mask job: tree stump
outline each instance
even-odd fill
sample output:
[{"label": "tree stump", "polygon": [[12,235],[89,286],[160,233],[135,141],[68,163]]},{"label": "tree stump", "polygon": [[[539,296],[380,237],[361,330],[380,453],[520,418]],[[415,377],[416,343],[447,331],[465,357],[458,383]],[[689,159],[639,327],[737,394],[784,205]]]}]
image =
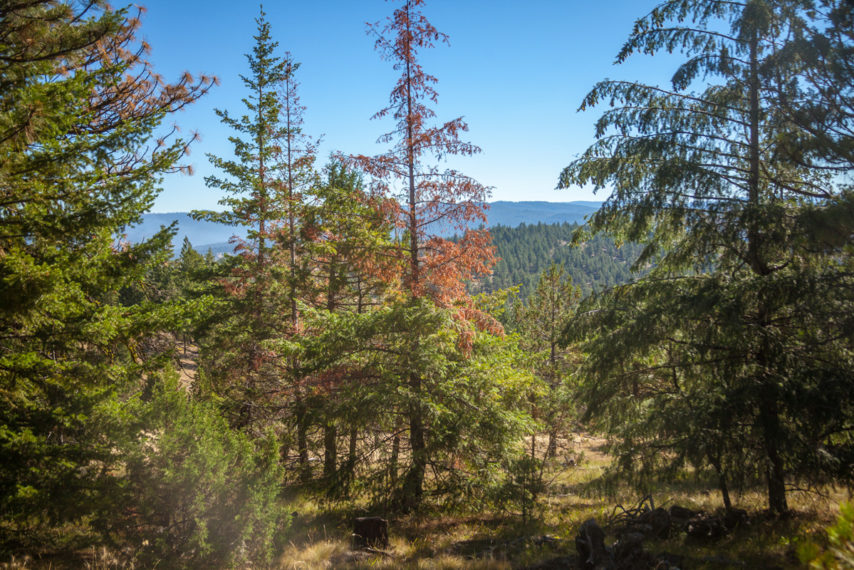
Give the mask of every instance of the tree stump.
[{"label": "tree stump", "polygon": [[352,536],[354,549],[369,548],[377,548],[384,549],[388,548],[388,521],[380,517],[359,517],[354,519]]},{"label": "tree stump", "polygon": [[605,547],[604,540],[605,536],[604,532],[594,519],[589,519],[582,524],[575,540],[577,552],[579,556],[579,562],[582,568],[591,570],[599,567],[609,561],[608,554]]}]

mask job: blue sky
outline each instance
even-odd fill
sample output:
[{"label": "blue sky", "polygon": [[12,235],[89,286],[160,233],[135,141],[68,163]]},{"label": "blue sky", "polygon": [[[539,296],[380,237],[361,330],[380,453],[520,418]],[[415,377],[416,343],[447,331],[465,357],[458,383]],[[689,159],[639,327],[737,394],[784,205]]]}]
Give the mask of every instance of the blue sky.
[{"label": "blue sky", "polygon": [[[653,0],[428,0],[424,12],[437,28],[450,36],[450,44],[424,53],[420,58],[427,71],[439,79],[438,121],[464,116],[471,128],[466,138],[484,150],[475,157],[454,160],[449,164],[493,188],[492,200],[598,201],[607,197],[581,188],[558,191],[554,189],[560,170],[593,141],[593,124],[600,111],[576,113],[579,102],[595,82],[604,79],[639,79],[651,83],[665,83],[674,69],[675,58],[638,56],[618,67],[612,61],[631,30],[632,23],[659,3]],[[319,164],[332,152],[374,154],[385,149],[374,141],[390,126],[369,118],[386,103],[396,75],[389,62],[382,62],[366,32],[366,23],[386,18],[398,3],[375,0],[277,1],[263,6],[282,53],[289,50],[301,65],[297,74],[303,104],[307,107],[304,131],[322,137]],[[205,187],[203,177],[213,172],[205,153],[230,156],[229,131],[220,125],[213,108],[227,109],[233,114],[242,114],[243,86],[238,75],[247,71],[245,55],[252,47],[259,4],[244,0],[142,0],[146,8],[141,34],[151,45],[155,69],[170,80],[185,71],[217,75],[222,84],[195,105],[171,118],[185,133],[198,132],[202,140],[194,144],[189,160],[196,174],[167,176],[153,210],[157,212],[217,209],[218,192]]]}]

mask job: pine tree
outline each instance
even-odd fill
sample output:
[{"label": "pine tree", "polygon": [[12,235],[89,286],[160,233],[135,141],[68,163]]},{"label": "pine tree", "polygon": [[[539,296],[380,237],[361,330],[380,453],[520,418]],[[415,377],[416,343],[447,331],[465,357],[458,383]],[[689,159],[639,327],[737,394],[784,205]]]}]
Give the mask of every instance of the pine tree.
[{"label": "pine tree", "polygon": [[212,390],[222,397],[232,423],[241,426],[262,425],[271,420],[279,404],[273,396],[282,380],[275,356],[265,343],[293,330],[290,319],[283,318],[291,304],[288,271],[282,266],[279,252],[280,222],[287,219],[291,206],[288,190],[282,186],[279,169],[282,152],[281,139],[288,136],[283,117],[279,91],[292,68],[288,60],[275,54],[279,44],[273,40],[270,26],[263,9],[256,21],[257,31],[252,52],[246,55],[250,74],[241,77],[248,96],[242,100],[247,113],[235,118],[226,110],[216,110],[222,122],[236,133],[230,139],[234,152],[234,158],[223,158],[209,155],[209,161],[225,175],[205,178],[207,186],[225,191],[226,195],[219,203],[227,208],[222,212],[197,211],[193,213],[195,218],[248,227],[247,242],[238,241],[236,251],[221,267],[224,291],[218,325],[213,327],[204,343],[202,354],[204,371]]},{"label": "pine tree", "polygon": [[[389,105],[376,114],[375,118],[392,117],[396,122],[395,129],[379,138],[380,142],[395,144],[389,152],[375,157],[357,156],[351,159],[373,178],[374,192],[396,199],[389,202],[397,226],[401,231],[399,250],[404,265],[402,283],[407,296],[414,301],[425,297],[444,307],[455,307],[460,318],[476,317],[466,296],[465,282],[489,271],[494,260],[487,230],[470,230],[468,225],[486,222],[483,205],[489,191],[476,181],[455,170],[443,169],[429,162],[430,156],[438,160],[449,155],[473,155],[480,149],[458,137],[469,128],[460,117],[436,127],[428,124],[436,115],[430,104],[437,101],[436,78],[425,72],[417,58],[419,51],[434,47],[435,43],[447,43],[447,37],[435,28],[420,11],[425,0],[406,0],[385,23],[371,25],[369,30],[376,38],[376,48],[401,74],[391,93]],[[413,371],[407,382],[413,398],[408,410],[411,459],[400,493],[402,508],[409,509],[421,504],[427,460],[427,430],[424,407],[419,399],[424,388],[422,378]],[[441,238],[435,233],[440,226],[464,232],[463,237],[456,241]],[[416,355],[420,350],[418,335],[413,334],[411,352]],[[468,327],[463,327],[464,341],[472,339]]]},{"label": "pine tree", "polygon": [[[842,379],[852,368],[845,334],[850,297],[846,292],[847,256],[827,257],[805,242],[800,221],[805,213],[840,194],[842,187],[824,172],[792,157],[790,141],[806,136],[806,128],[792,120],[809,100],[797,86],[809,81],[813,70],[801,60],[781,57],[786,43],[815,22],[803,3],[755,0],[737,4],[720,0],[669,0],[638,21],[616,61],[621,62],[633,54],[681,50],[688,57],[674,74],[671,88],[619,81],[600,82],[584,99],[581,109],[611,101],[596,127],[597,142],[561,173],[560,186],[592,184],[597,188],[614,188],[611,196],[590,222],[594,231],[610,230],[621,238],[646,244],[637,265],[656,262],[649,277],[594,299],[573,327],[574,338],[586,338],[590,354],[586,392],[589,413],[599,414],[601,423],[623,438],[622,453],[624,472],[647,476],[663,464],[672,469],[687,461],[715,469],[727,508],[730,504],[727,482],[751,483],[763,477],[771,511],[787,511],[786,482],[789,477],[822,478],[835,471],[850,447],[845,426],[852,406]],[[642,435],[655,445],[634,445]]]},{"label": "pine tree", "polygon": [[[80,531],[97,522],[121,483],[116,476],[141,427],[125,416],[127,403],[149,395],[163,372],[164,355],[150,355],[140,347],[151,336],[169,326],[177,317],[171,308],[150,302],[122,306],[117,291],[138,286],[151,266],[165,262],[171,237],[168,228],[140,245],[115,243],[123,227],[136,222],[153,201],[162,174],[176,170],[188,143],[159,128],[165,117],[200,97],[211,86],[211,78],[193,79],[188,73],[175,84],[163,83],[146,60],[147,46],[136,37],[140,21],[124,10],[113,11],[103,2],[22,1],[3,5],[0,97],[2,204],[0,208],[0,274],[3,280],[0,307],[0,506],[3,547],[50,548],[61,534],[49,530],[71,522]],[[120,510],[106,514],[114,522],[125,515]]]},{"label": "pine tree", "polygon": [[562,266],[553,265],[541,274],[535,292],[523,305],[519,304],[513,309],[522,348],[532,357],[534,372],[548,387],[549,392],[537,406],[544,412],[544,420],[549,436],[546,457],[554,457],[557,450],[557,439],[565,424],[571,403],[569,399],[569,380],[577,363],[569,351],[560,347],[561,336],[578,303],[580,294]]}]

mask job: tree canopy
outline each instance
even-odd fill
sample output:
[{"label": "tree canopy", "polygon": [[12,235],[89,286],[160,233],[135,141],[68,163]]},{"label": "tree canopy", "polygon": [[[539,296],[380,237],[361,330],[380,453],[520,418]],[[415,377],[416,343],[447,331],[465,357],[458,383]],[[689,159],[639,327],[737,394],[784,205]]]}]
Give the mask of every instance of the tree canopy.
[{"label": "tree canopy", "polygon": [[[625,81],[601,81],[583,100],[581,110],[603,103],[610,105],[597,122],[595,144],[562,172],[559,185],[586,184],[613,189],[610,197],[591,220],[592,231],[609,230],[616,236],[646,244],[636,264],[656,262],[647,278],[593,299],[570,331],[570,338],[587,339],[590,411],[622,439],[623,466],[629,471],[646,472],[660,463],[711,465],[719,472],[725,497],[727,476],[742,482],[761,476],[767,481],[769,508],[779,513],[787,510],[785,484],[790,477],[819,478],[846,463],[850,399],[842,377],[850,365],[847,320],[849,257],[825,255],[810,244],[801,221],[817,209],[824,213],[846,194],[846,185],[829,173],[818,149],[809,160],[789,153],[791,139],[809,135],[810,126],[800,119],[814,105],[814,59],[780,56],[800,45],[808,28],[816,36],[845,6],[825,1],[816,11],[810,2],[675,0],[664,2],[638,22],[617,58],[618,63],[637,53],[682,52],[686,58],[674,73],[670,88]],[[639,437],[651,438],[656,444],[634,445]],[[655,452],[661,447],[678,452],[667,456]],[[838,50],[848,41],[837,36]]]}]

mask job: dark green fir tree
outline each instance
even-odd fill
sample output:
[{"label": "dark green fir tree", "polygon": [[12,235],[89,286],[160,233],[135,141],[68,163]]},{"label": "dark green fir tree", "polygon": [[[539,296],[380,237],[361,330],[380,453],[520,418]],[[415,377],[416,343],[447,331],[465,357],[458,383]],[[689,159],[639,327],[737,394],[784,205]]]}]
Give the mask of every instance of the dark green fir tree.
[{"label": "dark green fir tree", "polygon": [[[150,270],[167,262],[172,231],[165,229],[148,241],[133,245],[117,240],[123,228],[138,221],[153,202],[163,175],[176,170],[188,144],[160,127],[166,116],[199,98],[212,84],[210,77],[195,81],[188,73],[175,84],[164,84],[146,60],[147,46],[137,38],[139,19],[98,0],[91,2],[27,0],[3,4],[0,59],[0,247],[0,549],[4,554],[25,552],[32,555],[61,548],[70,551],[104,542],[118,547],[115,552],[134,552],[154,565],[218,565],[269,550],[271,522],[270,482],[277,474],[248,442],[230,433],[209,411],[198,406],[170,378],[171,347],[164,351],[149,340],[166,333],[182,318],[182,308],[145,298],[123,299],[118,292],[138,289]],[[202,448],[216,451],[204,460],[229,464],[230,483],[212,487],[211,470],[196,470]],[[223,509],[229,498],[252,488],[249,511],[235,504]],[[222,540],[212,546],[208,529],[215,527]],[[246,523],[222,526],[224,512],[233,522],[237,516]]]},{"label": "dark green fir tree", "polygon": [[[591,220],[591,228],[646,245],[636,265],[654,262],[656,266],[646,278],[593,298],[570,327],[570,339],[585,340],[587,380],[584,389],[588,411],[613,437],[623,471],[642,483],[654,475],[689,464],[711,470],[729,509],[729,485],[764,484],[771,512],[786,513],[788,483],[850,477],[852,400],[848,380],[852,374],[850,256],[838,249],[833,255],[812,243],[806,218],[831,206],[846,194],[841,172],[850,172],[851,162],[840,161],[841,169],[830,175],[831,150],[851,143],[847,120],[812,113],[816,72],[833,66],[828,58],[851,46],[850,36],[834,40],[838,48],[813,57],[780,57],[784,51],[804,50],[804,30],[831,35],[833,13],[843,8],[843,2],[667,0],[638,21],[616,61],[621,62],[634,55],[681,51],[686,57],[667,87],[624,81],[603,81],[586,96],[580,109],[609,104],[596,125],[596,142],[561,174],[560,187],[586,184],[613,190],[611,196]],[[821,140],[811,119],[825,120],[834,140]],[[792,152],[803,139],[816,144],[807,154]]]}]

